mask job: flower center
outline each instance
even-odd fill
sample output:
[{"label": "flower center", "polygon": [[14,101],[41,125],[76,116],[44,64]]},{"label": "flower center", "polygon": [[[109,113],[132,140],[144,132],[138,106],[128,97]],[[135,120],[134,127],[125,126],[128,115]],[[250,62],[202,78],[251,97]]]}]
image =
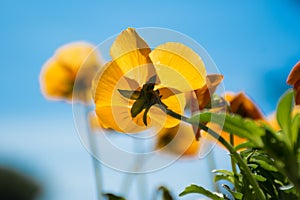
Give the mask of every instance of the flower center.
[{"label": "flower center", "polygon": [[131,116],[134,118],[144,110],[143,119],[144,124],[147,126],[147,114],[150,109],[152,106],[157,104],[161,106],[163,107],[161,108],[167,108],[167,106],[166,105],[162,103],[160,93],[159,95],[159,90],[154,90],[156,79],[156,75],[152,77],[145,83],[140,91],[136,90],[135,91],[123,90],[118,90],[120,94],[124,97],[135,101],[132,106],[131,111]]}]

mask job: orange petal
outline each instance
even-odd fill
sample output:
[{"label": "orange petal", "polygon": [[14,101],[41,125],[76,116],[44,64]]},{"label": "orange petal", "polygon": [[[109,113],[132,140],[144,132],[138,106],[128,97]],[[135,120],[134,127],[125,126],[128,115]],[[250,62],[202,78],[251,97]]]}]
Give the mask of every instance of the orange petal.
[{"label": "orange petal", "polygon": [[195,90],[195,93],[198,101],[199,107],[200,110],[204,108],[211,100],[211,93],[212,95],[215,91],[218,85],[222,82],[223,78],[223,75],[217,74],[213,74],[211,75],[207,75],[206,80],[206,85],[205,85],[201,88],[197,90]]},{"label": "orange petal", "polygon": [[[124,74],[126,74],[135,68],[140,67],[140,69],[134,70],[132,74],[127,75],[127,77],[137,81],[141,85],[145,84],[149,78],[155,74],[155,70],[153,66],[151,61],[148,56],[151,50],[147,44],[137,33],[134,28],[128,28],[121,33],[116,39],[111,47],[110,52],[112,59],[117,63]],[[147,70],[144,70],[141,66],[145,66],[143,65],[148,65]]]},{"label": "orange petal", "polygon": [[169,42],[161,45],[155,48],[149,55],[156,68],[159,77],[162,85],[166,87],[175,88],[183,92],[199,89],[205,85],[206,70],[205,69],[204,64],[199,55],[196,54],[193,50],[186,46],[182,44],[173,42]]},{"label": "orange petal", "polygon": [[295,85],[300,79],[300,61],[296,63],[296,64],[291,71],[288,77],[287,82],[290,85]]},{"label": "orange petal", "polygon": [[255,104],[252,100],[243,93],[238,93],[237,95],[233,95],[228,93],[226,95],[225,93],[225,98],[230,104],[230,112],[237,114],[245,118],[250,118],[256,120],[260,119],[264,119],[264,117],[261,111]]}]

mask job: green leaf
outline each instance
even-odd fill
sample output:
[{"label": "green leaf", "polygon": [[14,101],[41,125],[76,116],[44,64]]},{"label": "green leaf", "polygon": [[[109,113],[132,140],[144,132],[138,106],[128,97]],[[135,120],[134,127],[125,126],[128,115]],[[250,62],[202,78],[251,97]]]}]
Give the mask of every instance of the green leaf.
[{"label": "green leaf", "polygon": [[222,185],[222,187],[226,189],[234,198],[235,199],[239,200],[243,199],[243,194],[239,192],[233,191],[232,191],[230,187],[226,185]]},{"label": "green leaf", "polygon": [[137,100],[139,97],[141,92],[139,91],[124,90],[118,89],[119,93],[124,97],[132,100]]},{"label": "green leaf", "polygon": [[254,178],[258,181],[263,182],[267,180],[266,178],[261,175],[257,174],[253,174]]},{"label": "green leaf", "polygon": [[146,100],[145,97],[144,98],[140,98],[134,102],[134,103],[131,109],[131,115],[133,118],[137,116],[145,107]]},{"label": "green leaf", "polygon": [[237,151],[243,149],[250,149],[255,147],[255,145],[251,142],[247,141],[247,142],[242,143],[236,146],[235,147],[236,152]]},{"label": "green leaf", "polygon": [[224,199],[216,194],[215,194],[212,192],[207,190],[200,186],[195,185],[191,185],[187,187],[186,187],[184,191],[183,192],[179,194],[179,196],[183,196],[188,194],[195,193],[202,194],[214,200],[224,200]]},{"label": "green leaf", "polygon": [[154,76],[150,77],[146,84],[155,84],[156,83],[157,75],[152,75]]},{"label": "green leaf", "polygon": [[234,177],[232,176],[222,174],[218,174],[214,176],[214,182],[217,182],[221,180],[226,180],[234,184]]},{"label": "green leaf", "polygon": [[225,113],[218,114],[206,112],[205,113],[201,113],[193,116],[188,121],[194,124],[211,122],[216,123],[221,127],[223,127],[223,130],[230,133],[234,134],[242,138],[245,138],[249,140],[257,147],[263,147],[263,143],[261,138],[265,133],[264,128],[259,126],[256,122],[250,119],[245,119],[239,116],[240,115],[228,114],[223,114]]},{"label": "green leaf", "polygon": [[123,197],[122,197],[115,195],[111,193],[106,193],[102,195],[105,196],[109,199],[107,200],[127,200]]},{"label": "green leaf", "polygon": [[292,89],[290,89],[285,93],[283,94],[278,103],[277,107],[276,116],[278,123],[282,129],[283,131],[289,138],[291,141],[291,134],[290,136],[291,128],[291,112],[293,104],[294,93]]},{"label": "green leaf", "polygon": [[211,173],[220,174],[229,175],[229,176],[233,175],[233,172],[227,170],[221,169],[216,169],[211,171],[213,172]]},{"label": "green leaf", "polygon": [[160,191],[160,189],[163,193],[163,200],[174,200],[174,199],[171,194],[169,190],[165,187],[164,186],[160,186],[158,190]]},{"label": "green leaf", "polygon": [[247,166],[251,169],[255,169],[259,166],[256,164],[247,164]]},{"label": "green leaf", "polygon": [[298,138],[298,134],[300,126],[300,113],[298,113],[293,117],[292,121],[291,130],[291,135],[292,139],[291,137],[292,144],[295,144],[297,142]]},{"label": "green leaf", "polygon": [[268,171],[270,171],[277,172],[278,170],[274,165],[263,160],[257,159],[253,157],[251,157],[250,161],[256,163],[261,167]]}]

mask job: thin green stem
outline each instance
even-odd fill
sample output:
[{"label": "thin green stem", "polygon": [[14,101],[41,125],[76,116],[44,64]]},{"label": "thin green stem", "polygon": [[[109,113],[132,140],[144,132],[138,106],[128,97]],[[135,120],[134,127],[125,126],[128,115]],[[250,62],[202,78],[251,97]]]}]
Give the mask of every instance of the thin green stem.
[{"label": "thin green stem", "polygon": [[[237,182],[236,180],[238,176],[237,174],[236,163],[234,160],[233,156],[231,154],[231,163],[232,169],[234,176],[234,182],[235,186],[237,186]],[[230,143],[234,148],[234,135],[230,133]],[[236,187],[235,189],[237,189]]]},{"label": "thin green stem", "polygon": [[213,130],[201,123],[194,123],[188,120],[190,119],[186,117],[172,111],[166,108],[162,109],[169,115],[177,119],[198,127],[208,133],[217,140],[229,151],[232,156],[237,162],[239,168],[243,170],[248,179],[252,186],[256,194],[258,199],[262,200],[266,198],[264,194],[260,188],[251,171],[243,160],[241,156],[237,153],[233,146],[229,143],[221,136]]}]

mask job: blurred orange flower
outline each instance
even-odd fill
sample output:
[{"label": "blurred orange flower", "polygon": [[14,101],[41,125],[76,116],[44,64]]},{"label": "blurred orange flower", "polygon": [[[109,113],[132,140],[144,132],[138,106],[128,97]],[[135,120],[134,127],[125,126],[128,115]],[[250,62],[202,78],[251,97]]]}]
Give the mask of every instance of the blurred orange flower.
[{"label": "blurred orange flower", "polygon": [[[244,118],[247,118],[259,121],[265,121],[264,115],[263,115],[261,111],[255,103],[247,96],[243,93],[241,92],[235,95],[230,93],[226,93],[225,95],[225,99],[229,104],[229,108],[230,108],[229,112],[232,113],[237,114]],[[239,137],[235,135],[234,138],[234,145],[238,145],[246,141],[246,139],[242,138]],[[228,133],[223,131],[222,133],[222,137],[223,137],[228,141],[230,141],[230,134]]]},{"label": "blurred orange flower", "polygon": [[[255,120],[259,122],[266,123],[265,117],[264,116],[261,111],[251,99],[243,93],[241,92],[237,94],[229,93],[228,92],[224,95],[224,99],[227,101],[228,105],[228,112],[231,113],[239,115],[244,118],[247,118]],[[220,132],[222,133],[220,134],[226,141],[230,142],[230,133],[224,131],[220,131],[221,129],[219,126],[214,123],[212,123],[208,122],[207,126],[219,133]],[[234,135],[234,139],[233,142],[234,146],[241,144],[247,141],[246,139],[238,137],[239,136]],[[203,136],[208,138],[212,140],[214,140],[211,136],[207,135],[207,133],[203,131],[202,132]]]},{"label": "blurred orange flower", "polygon": [[[57,100],[65,100],[69,102],[72,100],[72,95],[73,93],[75,80],[78,81],[77,88],[77,95],[78,100],[85,102],[87,101],[88,91],[90,93],[91,81],[96,73],[101,64],[99,56],[95,50],[93,45],[86,42],[74,42],[63,46],[56,50],[55,54],[45,63],[42,69],[39,77],[41,90],[45,97],[50,99]],[[80,76],[77,75],[80,69]]]},{"label": "blurred orange flower", "polygon": [[196,156],[198,154],[200,145],[200,141],[196,140],[194,132],[192,126],[188,124],[184,123],[181,123],[176,126],[171,128],[165,128],[160,131],[157,136],[157,139],[155,149],[159,150],[163,152],[169,153],[173,155],[177,155],[181,156],[190,157]]}]

